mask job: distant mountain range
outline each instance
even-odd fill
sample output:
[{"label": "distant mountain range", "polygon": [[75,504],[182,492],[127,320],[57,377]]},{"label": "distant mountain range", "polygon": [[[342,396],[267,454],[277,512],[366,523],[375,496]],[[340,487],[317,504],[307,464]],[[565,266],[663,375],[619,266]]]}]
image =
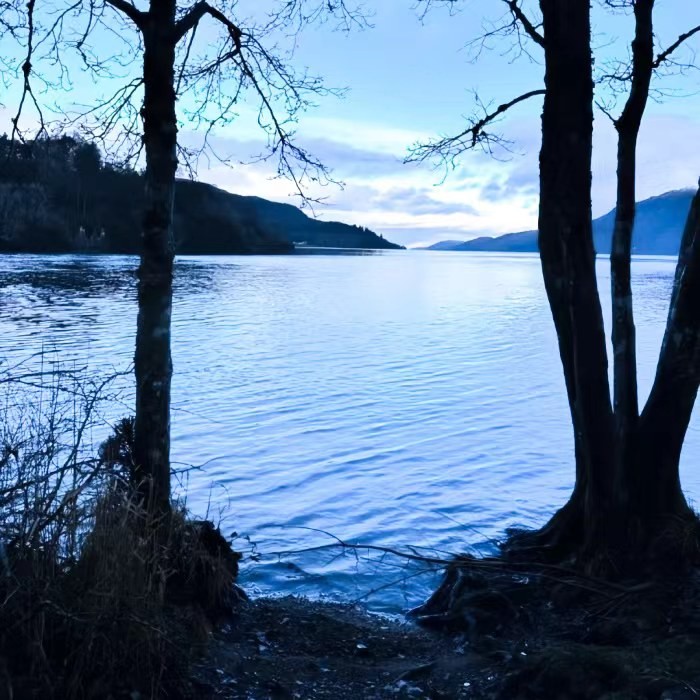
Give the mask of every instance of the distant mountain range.
[{"label": "distant mountain range", "polygon": [[[13,145],[5,136],[0,138],[0,252],[79,252],[136,253],[140,250],[141,220],[144,192],[143,176],[132,169],[103,163],[96,145],[71,137],[65,137]],[[296,206],[232,194],[208,184],[179,179],[176,184],[174,223],[177,253],[186,254],[290,253],[296,243],[324,247],[374,249],[402,248],[365,228],[310,218]]]},{"label": "distant mountain range", "polygon": [[[645,255],[677,255],[684,226],[694,192],[693,190],[680,190],[670,192],[644,200],[637,204],[637,209],[633,242],[633,253]],[[525,231],[494,237],[480,237],[467,241],[443,241],[428,247],[429,250],[522,252],[537,252],[537,231]],[[615,209],[593,221],[594,242],[597,253],[609,254],[614,223]]]}]

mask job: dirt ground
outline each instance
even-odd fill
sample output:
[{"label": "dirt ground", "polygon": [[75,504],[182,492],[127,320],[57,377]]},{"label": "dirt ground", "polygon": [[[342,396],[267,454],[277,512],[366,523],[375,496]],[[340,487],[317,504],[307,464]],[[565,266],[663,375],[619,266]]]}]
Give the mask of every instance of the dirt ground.
[{"label": "dirt ground", "polygon": [[385,698],[500,700],[692,700],[700,697],[700,608],[694,595],[692,600],[678,601],[679,615],[659,615],[659,604],[626,607],[613,614],[608,609],[582,614],[568,602],[559,608],[551,603],[503,606],[501,613],[474,620],[470,632],[427,631],[407,622],[402,623],[369,613],[357,607],[292,598],[260,599],[243,603],[234,616],[215,632],[206,658],[197,667],[195,697],[252,700],[334,699],[371,700]]},{"label": "dirt ground", "polygon": [[400,624],[354,607],[289,598],[262,599],[244,604],[236,616],[216,634],[209,659],[200,669],[199,685],[201,692],[215,698],[231,698],[251,700],[276,700],[317,698],[370,700],[376,698],[472,698],[477,678],[488,677],[492,666],[497,667],[503,661],[471,652],[463,640],[426,632],[408,623]]}]

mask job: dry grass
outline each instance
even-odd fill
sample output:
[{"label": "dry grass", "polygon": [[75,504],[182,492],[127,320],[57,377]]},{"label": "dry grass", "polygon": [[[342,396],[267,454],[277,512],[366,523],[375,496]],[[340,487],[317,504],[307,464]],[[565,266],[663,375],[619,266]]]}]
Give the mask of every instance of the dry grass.
[{"label": "dry grass", "polygon": [[113,398],[110,380],[93,381],[80,372],[17,372],[0,375],[0,662],[0,698],[88,698],[129,697],[136,691],[143,697],[190,697],[189,664],[208,638],[215,615],[231,607],[238,558],[212,524],[190,520],[183,507],[177,507],[168,522],[155,529],[132,496],[128,459],[128,420],[122,422],[107,449],[95,450],[92,437],[106,432],[100,409]]}]

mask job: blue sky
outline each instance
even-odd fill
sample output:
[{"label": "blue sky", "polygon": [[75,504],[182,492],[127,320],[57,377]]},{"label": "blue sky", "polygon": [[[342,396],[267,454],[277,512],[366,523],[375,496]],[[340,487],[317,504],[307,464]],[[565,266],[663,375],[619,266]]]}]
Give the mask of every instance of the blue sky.
[{"label": "blue sky", "polygon": [[[468,153],[443,183],[443,170],[401,163],[409,145],[433,135],[458,131],[473,108],[472,90],[496,104],[542,85],[543,65],[503,54],[508,44],[495,45],[475,62],[466,44],[481,32],[481,18],[497,19],[503,10],[497,0],[464,0],[457,15],[434,9],[421,24],[411,1],[386,0],[374,4],[373,28],[345,36],[332,33],[329,27],[312,28],[301,37],[296,60],[323,74],[329,85],[349,86],[345,99],[326,99],[301,119],[299,139],[333,168],[345,185],[344,190],[327,189],[327,204],[316,215],[365,225],[402,244],[421,245],[448,238],[461,239],[535,228],[537,208],[537,160],[541,103],[536,100],[519,106],[498,127],[515,144],[515,152],[498,161],[477,152]],[[680,81],[672,77],[658,83],[658,87],[683,87],[685,95],[651,103],[641,136],[638,185],[640,199],[681,187],[693,187],[700,175],[700,97],[700,73],[691,72]],[[200,170],[200,177],[232,191],[286,201],[292,190],[286,182],[269,180],[269,172],[259,165],[228,170],[222,167]],[[615,134],[606,117],[596,114],[596,147],[594,157],[594,215],[605,213],[614,204]],[[657,14],[657,37],[660,47],[671,43],[681,32],[700,23],[700,4],[683,0],[659,0]],[[625,57],[631,24],[629,17],[613,17],[597,8],[594,15],[599,61],[614,55]],[[234,142],[239,138],[235,122],[223,136]]]},{"label": "blue sky", "polygon": [[[541,103],[536,98],[515,108],[498,127],[514,143],[514,152],[497,160],[476,152],[468,153],[443,182],[444,171],[425,165],[403,165],[402,160],[411,144],[434,135],[458,132],[474,107],[473,89],[485,100],[496,104],[542,85],[543,70],[536,45],[532,49],[534,61],[508,54],[509,40],[495,45],[475,62],[467,43],[481,34],[483,21],[499,19],[505,6],[498,0],[460,0],[456,14],[437,7],[421,21],[414,0],[364,0],[372,11],[371,28],[346,34],[335,32],[331,24],[308,27],[299,38],[293,64],[323,76],[329,86],[349,88],[345,98],[324,97],[299,120],[298,141],[327,164],[346,185],[343,189],[330,186],[312,194],[326,196],[326,205],[315,208],[316,216],[364,225],[403,245],[427,244],[447,238],[462,239],[535,228],[537,211],[537,160]],[[684,96],[651,103],[640,139],[638,187],[640,199],[674,189],[694,186],[700,173],[700,72],[692,71],[681,80],[672,77],[657,84],[671,89],[682,87]],[[230,167],[212,162],[199,164],[198,178],[234,192],[294,202],[290,183],[273,178],[273,164],[260,163]],[[594,166],[594,215],[603,214],[614,205],[615,134],[606,117],[596,114]],[[215,137],[222,150],[242,160],[261,150],[264,140],[253,119],[255,104],[239,106],[240,117],[218,131]],[[614,55],[625,57],[632,27],[630,17],[612,16],[594,0],[595,38],[598,64]],[[692,0],[657,0],[656,24],[658,45],[665,47],[686,29],[700,23],[700,4]],[[77,78],[70,98],[87,103],[99,92],[87,78]],[[239,0],[238,12],[258,12],[263,0]],[[187,123],[181,124],[181,137],[186,140],[194,138]],[[536,3],[526,0],[528,11],[536,18]],[[680,55],[689,59],[689,49]]]}]

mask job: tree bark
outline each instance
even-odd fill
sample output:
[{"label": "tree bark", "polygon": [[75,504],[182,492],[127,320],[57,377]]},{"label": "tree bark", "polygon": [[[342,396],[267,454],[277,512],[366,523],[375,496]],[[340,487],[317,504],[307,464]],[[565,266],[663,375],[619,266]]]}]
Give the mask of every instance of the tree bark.
[{"label": "tree bark", "polygon": [[636,355],[636,333],[634,321],[631,282],[631,261],[632,241],[636,210],[636,155],[638,134],[646,107],[654,60],[653,16],[654,0],[639,0],[634,5],[635,35],[632,45],[632,79],[630,92],[621,116],[615,123],[618,134],[617,163],[617,195],[615,220],[610,259],[611,265],[612,332],[614,378],[615,443],[617,491],[626,490],[635,468],[635,451],[639,413],[638,400]]},{"label": "tree bark", "polygon": [[134,458],[140,491],[151,512],[168,513],[170,509],[170,402],[172,367],[170,344],[171,340],[172,287],[174,254],[173,215],[175,179],[177,164],[177,129],[174,81],[175,49],[174,31],[176,4],[171,0],[152,0],[150,10],[143,23],[144,55],[144,101],[142,113],[144,125],[144,143],[146,159],[145,194],[142,235],[142,250],[138,276],[138,315],[135,358],[136,402]]},{"label": "tree bark", "polygon": [[[593,114],[593,84],[590,39],[590,10],[588,0],[540,0],[545,40],[546,90],[542,120],[542,145],[540,155],[539,249],[545,286],[557,333],[575,436],[577,470],[575,487],[571,502],[553,521],[560,520],[574,531],[571,521],[582,507],[587,513],[602,515],[610,510],[613,416],[609,387],[604,327],[596,280],[591,208],[591,173]],[[587,530],[579,525],[575,530],[583,535]]]},{"label": "tree bark", "polygon": [[700,383],[700,190],[698,190],[691,205],[683,234],[666,327],[655,378],[649,398],[640,419],[640,461],[638,479],[647,485],[640,495],[640,508],[652,517],[690,512],[680,486],[679,465],[682,447]]},{"label": "tree bark", "polygon": [[539,247],[545,285],[557,333],[575,436],[576,481],[571,500],[539,531],[511,539],[505,549],[516,555],[529,545],[558,559],[574,557],[593,569],[612,561],[619,570],[631,571],[646,563],[649,546],[665,533],[669,524],[691,515],[680,486],[679,469],[680,454],[700,382],[700,193],[695,197],[685,229],[666,331],[654,386],[641,418],[638,412],[634,324],[631,285],[631,254],[635,212],[636,146],[653,70],[653,0],[637,0],[634,6],[636,24],[631,92],[616,126],[619,134],[617,211],[611,256],[613,317],[614,373],[614,409],[610,399],[604,328],[597,287],[591,216],[591,178],[593,81],[590,45],[590,14],[588,0],[540,0],[543,19],[546,74],[540,161]]}]

